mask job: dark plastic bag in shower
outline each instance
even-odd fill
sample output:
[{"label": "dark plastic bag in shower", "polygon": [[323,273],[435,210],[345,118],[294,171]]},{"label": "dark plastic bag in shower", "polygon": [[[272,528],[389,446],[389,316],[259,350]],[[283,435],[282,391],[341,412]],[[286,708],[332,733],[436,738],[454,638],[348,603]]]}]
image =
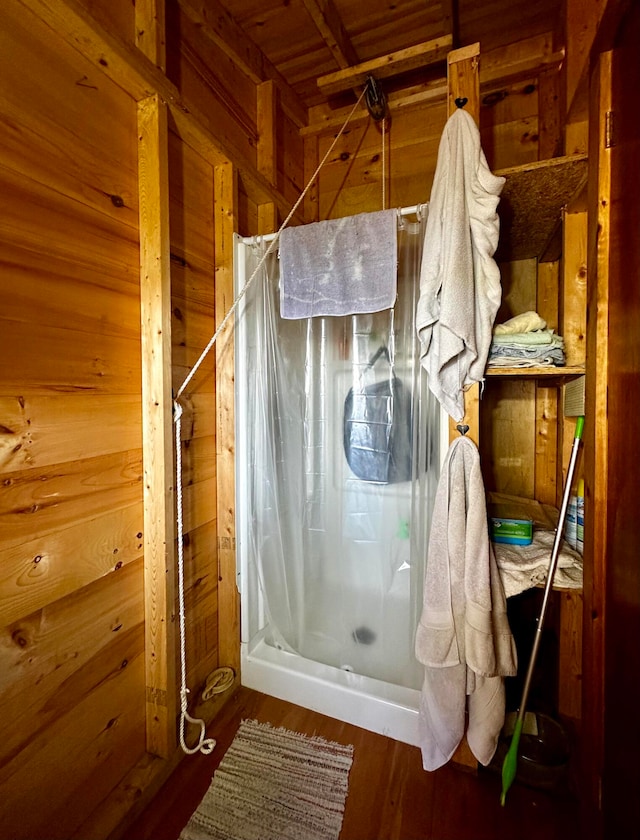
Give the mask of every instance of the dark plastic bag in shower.
[{"label": "dark plastic bag in shower", "polygon": [[[348,464],[354,474],[363,481],[391,484],[410,480],[412,475],[412,460],[411,456],[412,434],[411,394],[398,377],[393,374],[390,366],[388,377],[380,381],[350,389],[345,401],[344,412],[344,449]],[[369,371],[383,354],[389,363],[388,349],[383,346],[374,355],[365,369]]]}]

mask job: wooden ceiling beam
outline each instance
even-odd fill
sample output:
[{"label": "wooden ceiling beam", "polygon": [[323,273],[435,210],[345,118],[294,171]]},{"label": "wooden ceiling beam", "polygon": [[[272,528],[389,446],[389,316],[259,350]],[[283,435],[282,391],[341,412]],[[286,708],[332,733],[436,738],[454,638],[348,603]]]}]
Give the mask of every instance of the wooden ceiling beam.
[{"label": "wooden ceiling beam", "polygon": [[376,79],[387,78],[409,71],[425,67],[438,62],[446,60],[447,55],[452,46],[452,35],[444,35],[438,38],[400,50],[318,78],[317,83],[321,91],[326,95],[336,94],[365,83],[368,76],[373,75]]},{"label": "wooden ceiling beam", "polygon": [[312,19],[321,36],[340,68],[344,70],[359,63],[359,58],[342,23],[339,13],[331,0],[302,0],[303,5]]},{"label": "wooden ceiling beam", "polygon": [[456,49],[459,45],[458,4],[458,0],[441,0],[443,26],[444,32],[450,32],[452,37],[452,49]]},{"label": "wooden ceiling beam", "polygon": [[[541,72],[559,67],[564,57],[564,50],[554,51],[551,32],[489,51],[480,55],[479,74],[481,96],[524,79],[536,79]],[[444,100],[446,96],[446,79],[444,69],[442,78],[407,89],[390,93],[387,98],[390,111],[419,107]],[[326,105],[310,109],[310,125],[300,132],[305,136],[316,134],[342,124],[351,106],[335,110]],[[363,105],[351,119],[368,119],[368,112]],[[373,72],[378,78],[382,74]]]},{"label": "wooden ceiling beam", "polygon": [[554,50],[553,45],[553,33],[550,32],[519,41],[490,51],[480,57],[480,83],[484,93],[489,87],[504,86],[522,80],[538,76],[543,70],[559,69],[565,58],[565,49]]}]

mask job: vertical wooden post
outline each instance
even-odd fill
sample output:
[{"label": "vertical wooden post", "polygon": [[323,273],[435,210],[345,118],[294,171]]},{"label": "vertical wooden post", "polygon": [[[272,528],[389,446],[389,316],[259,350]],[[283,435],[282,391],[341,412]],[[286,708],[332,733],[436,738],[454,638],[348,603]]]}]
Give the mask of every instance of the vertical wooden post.
[{"label": "vertical wooden post", "polygon": [[455,100],[459,98],[466,98],[467,102],[464,107],[479,125],[480,110],[479,65],[480,47],[479,42],[448,52],[447,69],[448,109],[448,116],[452,115],[457,108]]},{"label": "vertical wooden post", "polygon": [[165,11],[165,0],[135,0],[135,42],[137,47],[158,67],[164,72],[166,71]]},{"label": "vertical wooden post", "polygon": [[[534,498],[540,502],[551,505],[557,505],[556,491],[558,476],[558,400],[559,389],[555,384],[539,380],[535,386],[535,453]],[[535,309],[547,323],[548,328],[558,331],[559,316],[558,309],[559,262],[537,262],[536,302]]]},{"label": "vertical wooden post", "polygon": [[[304,137],[304,179],[307,184],[317,168],[319,163],[319,146],[317,134]],[[320,218],[319,209],[319,186],[318,182],[319,176],[310,187],[304,199],[304,218],[306,223],[318,222]]]},{"label": "vertical wooden post", "polygon": [[[272,186],[277,186],[277,158],[276,154],[277,140],[277,88],[271,79],[258,85],[257,90],[257,124],[258,132],[257,155],[257,166],[260,173],[264,175]],[[275,231],[278,227],[277,210],[276,205],[272,202],[258,205],[258,234],[267,234]]]},{"label": "vertical wooden post", "polygon": [[[464,97],[467,101],[464,107],[479,124],[480,110],[479,83],[479,44],[478,43],[452,51],[448,54],[448,73],[447,77],[448,97],[448,116],[452,115],[458,107],[454,100]],[[475,383],[464,395],[465,413],[461,423],[470,427],[467,434],[478,446],[479,440],[480,416],[479,409],[479,384]],[[451,760],[461,768],[476,772],[478,763],[464,737]],[[459,436],[455,421],[449,420],[449,435],[450,441]]]},{"label": "vertical wooden post", "polygon": [[277,209],[275,204],[271,202],[258,205],[258,218],[257,233],[262,235],[271,233],[277,230],[278,226],[278,222]]},{"label": "vertical wooden post", "polygon": [[[587,212],[573,213],[563,212],[562,272],[559,333],[563,336],[566,361],[567,366],[584,365],[586,361],[587,266]],[[560,457],[556,505],[560,505],[566,474],[575,435],[576,417],[564,417],[559,409],[559,441]],[[575,476],[576,484],[580,473]]]},{"label": "vertical wooden post", "polygon": [[613,108],[612,93],[613,52],[601,53],[591,78],[590,91],[588,206],[588,231],[587,254],[589,270],[587,298],[589,317],[587,327],[589,352],[586,363],[585,397],[587,419],[583,439],[585,474],[584,577],[582,742],[590,744],[583,763],[584,788],[588,807],[596,805],[597,811],[591,816],[601,817],[602,769],[604,763],[605,671],[605,643],[607,575],[607,560],[610,549],[608,534],[613,525],[610,519],[609,478],[609,321],[610,252],[614,245],[611,238],[612,149],[606,145],[606,116]]},{"label": "vertical wooden post", "polygon": [[562,265],[563,278],[560,286],[563,291],[561,306],[561,321],[559,329],[564,338],[564,346],[567,366],[584,365],[586,360],[586,327],[587,281],[587,212],[564,212],[563,224]]},{"label": "vertical wooden post", "polygon": [[568,590],[559,593],[560,607],[560,621],[558,663],[558,712],[561,716],[571,718],[578,722],[582,715],[582,630],[583,596],[581,591]]},{"label": "vertical wooden post", "polygon": [[[479,75],[479,42],[453,51],[448,54],[448,71],[447,78],[448,98],[448,116],[452,115],[458,107],[454,100],[464,97],[467,101],[464,107],[479,124],[480,112]],[[476,383],[465,392],[465,414],[461,424],[470,427],[466,435],[479,445],[479,435],[480,415],[479,411],[480,395],[479,383]],[[459,433],[456,428],[458,424],[450,419],[449,426],[449,437],[452,441]]]},{"label": "vertical wooden post", "polygon": [[176,743],[176,705],[174,607],[174,558],[175,518],[173,496],[173,438],[171,376],[171,321],[167,109],[156,94],[138,103],[139,173],[140,277],[142,376],[142,412],[144,491],[144,572],[146,719],[148,752],[166,758],[174,751]]},{"label": "vertical wooden post", "polygon": [[[216,345],[216,426],[218,557],[218,647],[220,664],[234,668],[238,675],[240,667],[239,593],[237,588],[235,540],[235,430],[233,321],[231,320],[218,338]],[[237,172],[230,162],[214,167],[215,268],[215,306],[216,328],[219,326],[234,300],[233,255],[233,234],[237,227]]]},{"label": "vertical wooden post", "polygon": [[277,89],[273,81],[269,80],[257,85],[257,165],[258,171],[266,177],[271,185],[275,186],[277,178],[277,163],[276,154],[277,138],[276,131],[277,125],[276,121],[277,109]]},{"label": "vertical wooden post", "polygon": [[538,156],[539,160],[544,160],[558,156],[562,153],[563,141],[560,116],[562,104],[562,96],[559,71],[555,68],[541,71],[539,78],[538,99],[539,125]]}]

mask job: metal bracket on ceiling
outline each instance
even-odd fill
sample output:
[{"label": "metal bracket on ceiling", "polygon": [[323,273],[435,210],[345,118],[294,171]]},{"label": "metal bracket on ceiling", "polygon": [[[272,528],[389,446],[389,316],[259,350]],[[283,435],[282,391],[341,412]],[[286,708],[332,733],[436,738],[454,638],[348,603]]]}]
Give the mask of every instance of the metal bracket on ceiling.
[{"label": "metal bracket on ceiling", "polygon": [[379,121],[385,118],[387,114],[387,103],[385,94],[377,81],[373,76],[368,75],[365,88],[365,100],[366,106],[370,115],[375,121]]}]

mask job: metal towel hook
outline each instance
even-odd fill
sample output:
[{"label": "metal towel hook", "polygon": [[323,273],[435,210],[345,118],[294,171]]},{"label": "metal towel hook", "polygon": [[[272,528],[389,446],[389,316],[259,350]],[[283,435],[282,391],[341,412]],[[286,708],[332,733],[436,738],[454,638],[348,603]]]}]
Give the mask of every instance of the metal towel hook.
[{"label": "metal towel hook", "polygon": [[458,424],[456,428],[462,436],[465,436],[467,432],[468,432],[470,427],[468,425]]},{"label": "metal towel hook", "polygon": [[464,108],[468,101],[469,100],[465,97],[459,97],[454,100],[455,104],[458,108]]}]

